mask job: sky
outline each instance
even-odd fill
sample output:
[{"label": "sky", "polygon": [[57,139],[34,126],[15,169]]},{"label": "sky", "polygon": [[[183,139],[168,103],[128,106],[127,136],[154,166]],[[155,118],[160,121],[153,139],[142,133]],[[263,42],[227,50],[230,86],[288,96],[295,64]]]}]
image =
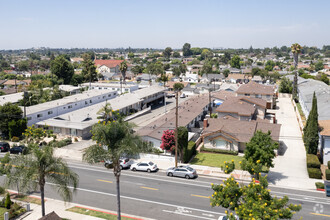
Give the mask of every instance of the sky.
[{"label": "sky", "polygon": [[144,48],[163,48],[167,47],[180,48],[187,42],[193,47],[226,48],[259,48],[289,45],[296,42],[302,45],[322,47],[324,45],[330,45],[330,1],[326,0],[201,0],[119,0],[115,1],[109,0],[0,0],[0,50],[6,49],[23,49],[35,47],[66,48],[117,48],[121,47]]}]

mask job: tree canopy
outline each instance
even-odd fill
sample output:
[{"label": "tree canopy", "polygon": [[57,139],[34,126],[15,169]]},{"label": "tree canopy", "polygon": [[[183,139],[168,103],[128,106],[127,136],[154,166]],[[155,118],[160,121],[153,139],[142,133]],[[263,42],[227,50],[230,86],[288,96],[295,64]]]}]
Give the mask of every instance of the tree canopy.
[{"label": "tree canopy", "polygon": [[59,79],[63,79],[64,83],[65,84],[69,84],[74,73],[74,69],[72,65],[64,56],[60,55],[61,56],[57,56],[51,63],[51,72],[56,75]]},{"label": "tree canopy", "polygon": [[318,131],[318,116],[317,103],[317,99],[314,91],[312,105],[312,107],[310,112],[308,116],[306,124],[303,130],[304,131],[303,140],[305,145],[306,151],[309,154],[317,154],[319,138]]},{"label": "tree canopy", "polygon": [[[26,127],[26,120],[24,124],[23,122],[23,114],[22,109],[15,104],[13,104],[8,102],[1,106],[0,104],[0,129],[2,133],[3,134],[7,137],[9,137],[10,127],[11,126],[10,122],[17,124],[21,126],[20,131],[23,132]],[[22,134],[18,135],[21,136],[21,135]]]},{"label": "tree canopy", "polygon": [[230,63],[231,67],[235,68],[240,69],[241,65],[240,67],[240,57],[237,55],[236,55],[231,58]]}]

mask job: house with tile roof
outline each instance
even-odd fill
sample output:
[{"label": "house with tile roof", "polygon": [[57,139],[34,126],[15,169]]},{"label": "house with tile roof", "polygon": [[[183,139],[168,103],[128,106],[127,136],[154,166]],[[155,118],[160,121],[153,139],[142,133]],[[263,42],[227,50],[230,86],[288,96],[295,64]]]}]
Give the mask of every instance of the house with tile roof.
[{"label": "house with tile roof", "polygon": [[251,81],[247,84],[244,84],[240,86],[236,92],[237,94],[237,96],[243,96],[259,98],[267,101],[267,109],[272,109],[276,107],[276,90],[275,86],[274,86],[259,84],[253,81]]},{"label": "house with tile roof", "polygon": [[205,148],[217,149],[228,150],[233,151],[244,152],[246,147],[246,143],[250,141],[256,131],[260,130],[263,132],[271,131],[271,136],[274,141],[279,142],[279,138],[281,125],[279,124],[274,124],[257,121],[242,121],[233,119],[229,117],[227,118],[212,118],[204,119],[204,130],[202,134],[203,142]]},{"label": "house with tile roof", "polygon": [[102,74],[107,73],[113,73],[118,74],[120,73],[119,69],[120,63],[121,63],[125,60],[95,60],[94,63],[95,63],[97,72]]}]

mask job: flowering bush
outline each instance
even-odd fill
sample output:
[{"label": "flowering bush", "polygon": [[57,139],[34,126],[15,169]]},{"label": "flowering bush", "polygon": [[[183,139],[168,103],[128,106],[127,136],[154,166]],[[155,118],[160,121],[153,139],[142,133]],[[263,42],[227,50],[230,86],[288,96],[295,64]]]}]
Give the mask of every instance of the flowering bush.
[{"label": "flowering bush", "polygon": [[235,167],[235,164],[233,159],[231,162],[227,162],[227,161],[224,162],[224,166],[221,166],[221,169],[227,174],[228,174],[234,171]]},{"label": "flowering bush", "polygon": [[162,142],[160,146],[160,147],[162,150],[173,151],[175,147],[175,142],[174,131],[172,130],[165,130],[163,133],[162,139],[161,137]]}]

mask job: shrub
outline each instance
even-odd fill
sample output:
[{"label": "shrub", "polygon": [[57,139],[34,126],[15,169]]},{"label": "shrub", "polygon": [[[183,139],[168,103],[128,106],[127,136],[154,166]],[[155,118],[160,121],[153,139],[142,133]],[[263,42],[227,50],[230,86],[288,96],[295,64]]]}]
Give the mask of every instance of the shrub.
[{"label": "shrub", "polygon": [[207,148],[205,148],[204,145],[201,149],[201,151],[208,152],[219,153],[223,154],[238,155],[238,152],[236,151],[225,150],[221,149]]},{"label": "shrub", "polygon": [[19,142],[20,139],[18,137],[14,136],[13,136],[11,140],[13,142]]},{"label": "shrub", "polygon": [[51,143],[53,146],[54,147],[60,148],[67,145],[72,143],[72,139],[71,138],[68,138],[64,139],[60,141],[52,141]]},{"label": "shrub", "polygon": [[189,140],[188,145],[187,149],[184,152],[183,160],[185,160],[182,162],[187,163],[188,163],[192,157],[192,156],[196,154],[196,143],[194,141],[190,141]]},{"label": "shrub", "polygon": [[5,208],[10,209],[12,201],[11,203],[11,201],[9,193],[7,193],[4,205]]},{"label": "shrub", "polygon": [[317,189],[324,189],[324,183],[320,182],[316,182],[315,184]]},{"label": "shrub", "polygon": [[327,162],[328,168],[329,170],[330,168],[330,161]]},{"label": "shrub", "polygon": [[330,169],[326,169],[328,170],[325,170],[326,179],[329,180],[330,180]]},{"label": "shrub", "polygon": [[313,154],[309,154],[305,155],[307,156],[307,168],[317,168],[319,169],[321,164],[317,156]]},{"label": "shrub", "polygon": [[76,142],[78,142],[79,141],[77,137],[75,137],[74,140]]},{"label": "shrub", "polygon": [[233,159],[231,162],[227,162],[227,161],[224,162],[224,166],[221,166],[221,169],[227,174],[229,174],[234,171],[235,167],[235,164]]},{"label": "shrub", "polygon": [[308,173],[309,177],[309,178],[322,179],[322,174],[320,169],[316,168],[307,168]]},{"label": "shrub", "polygon": [[5,192],[5,188],[4,188],[0,186],[0,195],[4,194]]}]

